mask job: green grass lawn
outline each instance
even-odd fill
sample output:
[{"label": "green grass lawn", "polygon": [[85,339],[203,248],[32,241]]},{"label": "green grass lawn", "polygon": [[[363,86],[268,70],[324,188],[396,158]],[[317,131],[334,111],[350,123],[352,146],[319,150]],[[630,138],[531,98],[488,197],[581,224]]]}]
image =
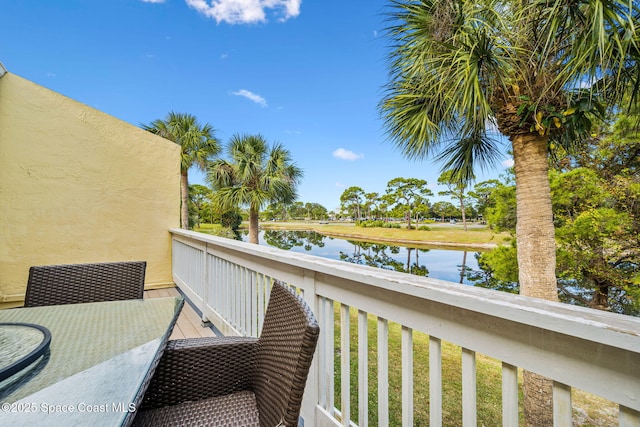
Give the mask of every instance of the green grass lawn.
[{"label": "green grass lawn", "polygon": [[[502,425],[502,383],[501,362],[481,354],[476,354],[477,412],[477,426],[493,426]],[[442,425],[447,426],[462,426],[462,402],[461,347],[442,341],[442,358],[443,416]],[[415,330],[413,334],[414,414],[414,426],[429,426],[429,336]],[[579,390],[573,390],[574,426],[589,427],[617,425],[617,408],[615,404]],[[401,379],[402,375],[401,352],[401,326],[395,323],[389,322],[389,426],[398,426],[402,425]],[[377,317],[368,315],[368,397],[369,425],[378,425],[377,368]],[[350,403],[351,419],[358,423],[358,343],[357,310],[350,309],[350,391]],[[335,374],[335,406],[340,409],[341,372],[340,367],[340,305],[335,303],[335,356],[334,360]],[[520,412],[522,415],[522,389],[520,389]]]},{"label": "green grass lawn", "polygon": [[206,232],[212,230],[219,230],[223,228],[220,224],[211,224],[201,223],[199,227],[194,227],[193,230],[195,231],[202,232]]},{"label": "green grass lawn", "polygon": [[[500,425],[501,413],[501,377],[500,362],[478,354],[477,362],[478,425]],[[449,426],[462,425],[461,348],[443,341],[442,345],[443,409],[443,425]],[[413,331],[414,413],[414,426],[429,426],[429,335]],[[389,322],[389,425],[400,426],[402,421],[401,380],[402,371],[401,356],[401,326],[395,323]],[[377,367],[378,353],[377,336],[377,320],[375,316],[368,315],[368,364],[369,370],[368,385],[369,425],[378,425]],[[350,326],[351,340],[350,358],[351,368],[350,387],[351,391],[351,418],[357,422],[358,418],[358,355],[357,310],[352,309]],[[340,362],[339,304],[336,308],[335,367],[335,395],[336,407],[340,408],[340,391],[341,387]]]},{"label": "green grass lawn", "polygon": [[[430,225],[430,230],[409,230],[405,228],[396,229],[388,228],[369,228],[357,227],[352,223],[336,223],[322,224],[315,222],[260,222],[261,228],[275,230],[288,230],[315,231],[323,235],[370,242],[409,244],[415,247],[430,247],[440,245],[445,245],[452,248],[490,248],[504,243],[511,238],[508,233],[495,233],[485,226],[472,226],[465,232],[461,225]],[[193,230],[214,235],[222,226],[215,224],[202,224]],[[246,221],[241,228],[247,228]]]},{"label": "green grass lawn", "polygon": [[464,231],[461,225],[451,225],[429,224],[429,230],[382,228],[371,228],[357,227],[351,223],[336,223],[322,224],[310,222],[263,222],[259,224],[264,229],[300,230],[311,230],[328,236],[345,237],[373,242],[385,242],[408,243],[427,246],[441,244],[452,246],[464,247],[470,245],[484,246],[488,248],[505,243],[505,240],[510,238],[508,233],[495,233],[485,226],[474,226]]},{"label": "green grass lawn", "polygon": [[218,224],[206,224],[202,223],[199,227],[194,227],[193,230],[199,232],[216,236],[231,238],[234,238],[235,236],[233,231]]}]

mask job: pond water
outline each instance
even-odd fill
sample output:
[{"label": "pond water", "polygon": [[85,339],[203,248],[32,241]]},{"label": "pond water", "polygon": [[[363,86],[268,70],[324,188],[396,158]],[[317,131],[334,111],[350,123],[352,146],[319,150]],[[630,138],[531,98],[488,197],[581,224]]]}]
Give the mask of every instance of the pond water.
[{"label": "pond water", "polygon": [[[419,275],[459,283],[472,284],[467,278],[466,272],[473,270],[479,270],[476,257],[477,251],[434,249],[419,248],[395,245],[363,242],[324,236],[318,233],[305,231],[262,230],[259,236],[260,244],[301,253],[305,253],[317,256]],[[246,242],[249,236],[243,233],[242,238]]]}]

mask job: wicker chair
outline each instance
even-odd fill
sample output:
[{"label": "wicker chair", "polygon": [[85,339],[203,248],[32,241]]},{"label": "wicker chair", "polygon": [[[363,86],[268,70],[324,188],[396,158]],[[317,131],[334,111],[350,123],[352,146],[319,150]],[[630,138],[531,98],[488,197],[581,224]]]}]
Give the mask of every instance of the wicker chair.
[{"label": "wicker chair", "polygon": [[170,341],[151,382],[133,426],[259,426],[263,427],[286,426],[297,426],[303,392],[319,334],[318,324],[306,303],[283,285],[276,283],[272,289],[262,331],[260,338],[228,337],[199,338]]},{"label": "wicker chair", "polygon": [[56,305],[143,298],[146,262],[140,261],[138,262],[123,262],[88,264],[34,266],[30,268],[24,307]]}]

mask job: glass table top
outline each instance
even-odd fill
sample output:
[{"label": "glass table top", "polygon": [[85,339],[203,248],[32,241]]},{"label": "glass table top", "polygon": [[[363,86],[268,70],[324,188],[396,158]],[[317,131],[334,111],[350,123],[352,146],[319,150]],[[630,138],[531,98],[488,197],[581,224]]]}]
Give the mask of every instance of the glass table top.
[{"label": "glass table top", "polygon": [[25,323],[0,323],[0,381],[4,380],[16,374],[30,365],[44,354],[48,350],[50,342],[50,332],[44,326]]},{"label": "glass table top", "polygon": [[[165,346],[183,302],[181,298],[156,298],[144,300],[133,300],[0,310],[0,323],[15,322],[31,323],[43,326],[51,332],[50,348],[37,360],[21,371],[0,382],[0,417],[3,425],[121,425],[131,419],[128,412],[133,412],[143,384],[159,353]],[[20,336],[26,337],[19,346],[31,347],[38,337],[22,330],[6,336],[7,340],[21,341]],[[25,352],[17,347],[0,355],[0,365],[8,364],[10,360]]]}]

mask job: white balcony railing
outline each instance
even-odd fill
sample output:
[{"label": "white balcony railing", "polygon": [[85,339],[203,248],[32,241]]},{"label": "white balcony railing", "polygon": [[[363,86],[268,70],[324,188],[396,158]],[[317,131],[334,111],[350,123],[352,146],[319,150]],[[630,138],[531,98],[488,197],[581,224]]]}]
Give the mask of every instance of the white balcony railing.
[{"label": "white balcony railing", "polygon": [[[555,426],[572,426],[572,390],[581,390],[615,403],[619,426],[640,426],[640,319],[384,270],[179,230],[171,230],[173,238],[173,274],[176,284],[202,311],[204,316],[226,334],[256,336],[260,330],[270,282],[276,278],[298,289],[313,309],[321,327],[321,335],[305,392],[301,415],[306,426],[393,425],[413,426],[416,408],[425,406],[430,427],[451,424],[443,410],[443,390],[450,386],[443,371],[442,354],[447,345],[459,346],[460,363],[457,375],[462,403],[460,425],[479,426],[478,409],[482,406],[483,392],[478,393],[479,363],[489,357],[501,366],[502,376],[496,388],[501,388],[501,420],[491,419],[486,425],[517,426],[520,420],[518,370],[525,369],[554,380],[553,397]],[[389,336],[400,334],[400,360],[390,360]],[[415,386],[428,380],[428,399],[417,392]],[[419,336],[429,344],[418,349],[413,342]],[[374,414],[370,413],[369,402],[375,396]],[[429,367],[416,373],[417,362]],[[397,421],[389,421],[390,414],[400,414]],[[376,343],[376,354],[369,349],[369,343]],[[391,378],[392,372],[400,372],[399,378]]]}]

